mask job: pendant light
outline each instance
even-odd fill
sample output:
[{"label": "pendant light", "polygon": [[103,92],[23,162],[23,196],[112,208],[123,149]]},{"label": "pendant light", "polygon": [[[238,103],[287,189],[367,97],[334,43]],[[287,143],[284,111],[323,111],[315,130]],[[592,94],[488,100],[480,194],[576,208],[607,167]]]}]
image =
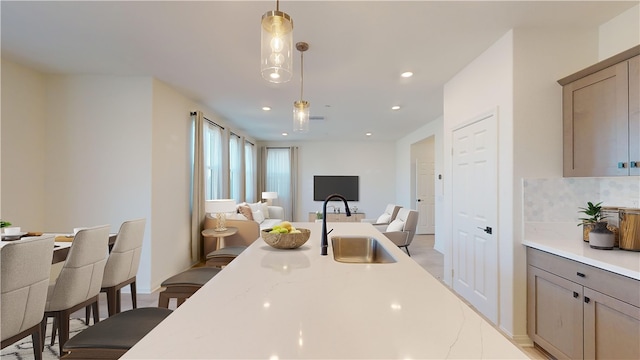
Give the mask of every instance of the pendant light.
[{"label": "pendant light", "polygon": [[294,132],[305,133],[309,131],[309,102],[303,100],[303,91],[304,81],[303,64],[304,66],[303,58],[303,54],[309,47],[308,43],[302,42],[297,42],[296,45],[296,49],[300,51],[301,57],[301,83],[300,100],[294,102],[293,117],[293,128]]},{"label": "pendant light", "polygon": [[268,81],[274,83],[281,83],[288,82],[292,76],[292,47],[293,41],[292,37],[293,21],[289,15],[283,12],[279,11],[279,1],[276,1],[276,10],[267,12],[262,16],[261,27],[261,73],[263,78]]}]

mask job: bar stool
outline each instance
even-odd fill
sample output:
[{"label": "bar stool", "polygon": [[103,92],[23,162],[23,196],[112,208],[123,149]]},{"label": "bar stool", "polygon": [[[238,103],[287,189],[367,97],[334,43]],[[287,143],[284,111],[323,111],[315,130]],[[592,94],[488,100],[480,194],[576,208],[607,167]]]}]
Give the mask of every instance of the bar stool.
[{"label": "bar stool", "polygon": [[168,308],[170,299],[175,298],[177,302],[177,306],[179,306],[205,284],[222,270],[218,268],[208,267],[191,268],[167,279],[160,285],[166,289],[159,293],[158,307]]},{"label": "bar stool", "polygon": [[63,352],[69,352],[60,358],[62,359],[118,359],[161,322],[171,314],[172,310],[161,308],[138,308],[116,314],[89,327],[68,340],[63,347]]}]

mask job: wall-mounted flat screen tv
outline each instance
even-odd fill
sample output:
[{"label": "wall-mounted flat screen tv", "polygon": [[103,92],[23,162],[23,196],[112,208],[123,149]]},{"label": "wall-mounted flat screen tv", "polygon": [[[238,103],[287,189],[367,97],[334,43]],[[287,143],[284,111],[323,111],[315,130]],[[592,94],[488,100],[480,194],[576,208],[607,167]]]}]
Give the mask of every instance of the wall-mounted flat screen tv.
[{"label": "wall-mounted flat screen tv", "polygon": [[[330,195],[336,193],[342,195],[349,201],[359,201],[359,176],[326,176],[316,175],[314,178],[314,201],[323,201]],[[340,201],[340,199],[334,199],[332,200]]]}]

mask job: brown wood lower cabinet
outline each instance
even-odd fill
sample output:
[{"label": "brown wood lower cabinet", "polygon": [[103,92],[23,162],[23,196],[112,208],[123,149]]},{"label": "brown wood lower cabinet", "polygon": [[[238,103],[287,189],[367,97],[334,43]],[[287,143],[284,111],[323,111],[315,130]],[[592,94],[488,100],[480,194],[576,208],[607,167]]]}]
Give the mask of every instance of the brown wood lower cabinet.
[{"label": "brown wood lower cabinet", "polygon": [[527,277],[528,299],[528,333],[534,342],[558,359],[640,359],[640,281],[600,269],[535,249],[529,248],[527,252],[528,264]]}]

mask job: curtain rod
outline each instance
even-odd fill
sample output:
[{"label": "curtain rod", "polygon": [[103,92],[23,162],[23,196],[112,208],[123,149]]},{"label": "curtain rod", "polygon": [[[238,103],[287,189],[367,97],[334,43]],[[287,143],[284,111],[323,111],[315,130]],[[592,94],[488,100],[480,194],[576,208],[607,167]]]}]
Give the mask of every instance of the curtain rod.
[{"label": "curtain rod", "polygon": [[206,121],[212,125],[213,125],[223,130],[225,129],[224,127],[220,125],[205,117],[203,117],[205,121]]}]

